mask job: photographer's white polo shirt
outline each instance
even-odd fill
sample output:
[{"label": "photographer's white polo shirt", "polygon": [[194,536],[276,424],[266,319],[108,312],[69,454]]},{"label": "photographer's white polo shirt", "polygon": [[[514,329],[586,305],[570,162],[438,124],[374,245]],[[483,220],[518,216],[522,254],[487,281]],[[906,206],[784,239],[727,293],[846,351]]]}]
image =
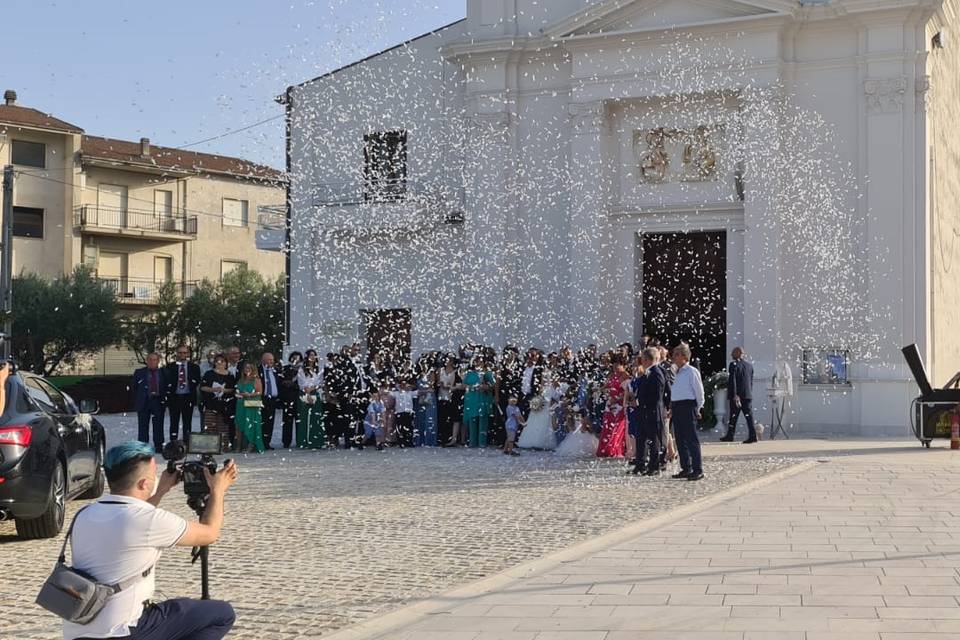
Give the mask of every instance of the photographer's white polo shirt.
[{"label": "photographer's white polo shirt", "polygon": [[[174,546],[186,532],[187,522],[179,516],[132,497],[111,495],[88,507],[77,518],[71,540],[71,555],[68,561],[75,568],[86,572],[103,584],[114,584],[141,573],[158,562],[163,550]],[[124,637],[130,635],[130,627],[135,626],[143,612],[143,602],[153,597],[155,586],[155,568],[149,575],[110,599],[104,608],[90,624],[80,625],[64,622],[64,639]],[[121,502],[124,504],[104,504],[104,502]]]}]

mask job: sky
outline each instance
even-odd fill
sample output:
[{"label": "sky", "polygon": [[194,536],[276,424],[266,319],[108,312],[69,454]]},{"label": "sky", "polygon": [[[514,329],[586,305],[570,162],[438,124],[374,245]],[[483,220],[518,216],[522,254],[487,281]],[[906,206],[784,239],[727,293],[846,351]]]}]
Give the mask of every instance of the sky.
[{"label": "sky", "polygon": [[16,89],[19,105],[33,107],[83,128],[89,134],[132,140],[148,137],[156,145],[182,147],[275,117],[272,121],[188,148],[194,150],[238,156],[282,168],[284,161],[283,108],[273,100],[291,84],[296,84],[464,17],[466,0],[165,0],[161,3],[144,0],[3,0],[4,37],[0,39],[0,90]]}]

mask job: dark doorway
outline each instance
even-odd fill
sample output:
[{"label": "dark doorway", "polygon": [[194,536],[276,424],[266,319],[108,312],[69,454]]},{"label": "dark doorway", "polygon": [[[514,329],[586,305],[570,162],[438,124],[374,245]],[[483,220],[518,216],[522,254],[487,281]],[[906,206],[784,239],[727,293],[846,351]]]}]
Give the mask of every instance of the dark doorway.
[{"label": "dark doorway", "polygon": [[701,372],[704,377],[725,369],[726,357],[726,232],[702,232],[695,233],[642,234],[643,277],[642,284],[643,332],[658,339],[670,348],[682,341],[690,343],[695,358],[699,358]]},{"label": "dark doorway", "polygon": [[366,310],[362,312],[362,316],[365,332],[367,353],[370,358],[380,354],[394,362],[410,356],[412,345],[412,314],[410,310],[404,309],[391,309],[387,310]]}]

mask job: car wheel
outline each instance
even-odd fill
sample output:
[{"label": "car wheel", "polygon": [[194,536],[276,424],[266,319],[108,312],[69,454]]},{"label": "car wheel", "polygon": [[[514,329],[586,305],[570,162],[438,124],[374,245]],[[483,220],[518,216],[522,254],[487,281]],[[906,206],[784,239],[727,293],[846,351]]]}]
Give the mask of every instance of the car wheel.
[{"label": "car wheel", "polygon": [[66,494],[67,490],[65,469],[63,464],[58,462],[55,467],[51,483],[50,499],[46,510],[40,517],[32,519],[16,519],[16,528],[20,538],[27,539],[52,538],[57,536],[63,528],[65,513]]},{"label": "car wheel", "polygon": [[96,499],[102,496],[105,490],[105,476],[103,468],[103,464],[105,459],[105,446],[102,441],[99,447],[96,469],[91,486],[83,493],[77,499]]}]

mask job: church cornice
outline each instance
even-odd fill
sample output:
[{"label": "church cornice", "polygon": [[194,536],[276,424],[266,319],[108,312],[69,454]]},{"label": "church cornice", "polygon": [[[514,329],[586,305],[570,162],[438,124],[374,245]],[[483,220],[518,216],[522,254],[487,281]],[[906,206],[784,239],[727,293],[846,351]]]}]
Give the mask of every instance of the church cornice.
[{"label": "church cornice", "polygon": [[[602,27],[606,20],[621,10],[631,6],[643,4],[644,0],[609,0],[583,9],[541,30],[544,37],[550,40],[560,40],[575,35],[575,32],[592,26]],[[796,15],[797,3],[791,0],[705,0],[705,3],[732,4],[755,8],[761,14],[788,16]],[[677,25],[685,29],[688,25]]]},{"label": "church cornice", "polygon": [[504,62],[510,55],[520,52],[536,53],[560,48],[558,44],[539,37],[535,38],[513,36],[483,40],[475,40],[460,42],[456,42],[441,48],[440,53],[443,58],[451,60],[476,58],[483,57],[492,62]]},{"label": "church cornice", "polygon": [[727,32],[733,29],[740,31],[747,27],[753,26],[762,27],[779,27],[789,22],[793,18],[783,14],[769,14],[760,16],[749,16],[685,24],[677,29],[666,29],[662,27],[655,27],[598,33],[573,35],[561,39],[564,49],[571,50],[578,48],[589,48],[592,44],[614,39],[619,41],[675,39],[679,30],[706,33],[714,32],[719,33]]}]

